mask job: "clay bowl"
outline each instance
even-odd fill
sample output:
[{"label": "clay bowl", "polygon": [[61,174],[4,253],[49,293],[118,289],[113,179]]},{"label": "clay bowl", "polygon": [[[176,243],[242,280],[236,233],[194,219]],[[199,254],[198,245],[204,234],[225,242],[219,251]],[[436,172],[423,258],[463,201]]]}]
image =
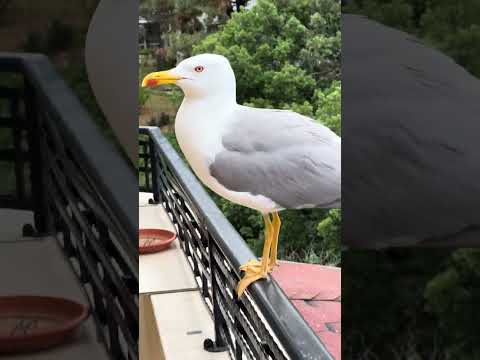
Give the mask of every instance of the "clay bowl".
[{"label": "clay bowl", "polygon": [[176,238],[176,234],[170,230],[162,229],[139,229],[139,254],[146,254],[155,253],[167,249]]}]

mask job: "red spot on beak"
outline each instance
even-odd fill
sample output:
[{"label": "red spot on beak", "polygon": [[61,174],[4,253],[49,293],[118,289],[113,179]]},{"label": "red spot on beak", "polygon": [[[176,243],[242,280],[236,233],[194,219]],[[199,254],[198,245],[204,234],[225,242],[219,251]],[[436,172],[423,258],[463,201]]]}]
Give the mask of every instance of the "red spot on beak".
[{"label": "red spot on beak", "polygon": [[149,79],[147,82],[147,86],[153,86],[157,85],[157,81],[154,79]]}]

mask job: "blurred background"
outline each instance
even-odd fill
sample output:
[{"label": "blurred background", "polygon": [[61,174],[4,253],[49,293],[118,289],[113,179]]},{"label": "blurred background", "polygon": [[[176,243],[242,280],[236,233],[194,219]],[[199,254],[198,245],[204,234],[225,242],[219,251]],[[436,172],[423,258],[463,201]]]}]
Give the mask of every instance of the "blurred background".
[{"label": "blurred background", "polygon": [[362,14],[385,25],[398,29],[417,36],[428,44],[440,50],[451,57],[460,65],[476,76],[480,78],[480,2],[473,0],[462,0],[458,1],[438,0],[434,1],[428,0],[348,0],[343,8],[344,12]]},{"label": "blurred background", "polygon": [[[311,1],[278,0],[238,1],[214,0],[141,0],[139,23],[139,79],[149,72],[173,67],[181,60],[195,54],[204,53],[218,53],[228,58],[237,76],[237,103],[256,107],[290,109],[310,117],[326,125],[339,134],[341,130],[340,115],[340,44],[340,2],[336,0]],[[339,210],[313,210],[282,211],[282,227],[279,258],[286,260],[340,266],[340,239],[341,215]],[[183,96],[179,88],[163,86],[155,89],[139,89],[139,124],[158,126],[180,153],[174,134],[174,118]],[[257,212],[231,203],[210,192],[219,207],[258,256],[263,242],[263,220]]]},{"label": "blurred background", "polygon": [[[85,40],[90,20],[100,0],[82,0],[74,2],[66,2],[55,0],[36,2],[25,0],[1,0],[0,5],[0,51],[9,52],[39,52],[47,55],[58,71],[87,109],[90,115],[100,126],[103,132],[107,134],[110,140],[116,142],[112,132],[96,102],[88,80],[84,59],[84,52]],[[4,193],[11,193],[15,183],[15,174],[9,163],[0,162],[0,175],[2,179],[0,190]],[[0,146],[9,146],[10,132],[5,128],[0,133]],[[15,79],[5,74],[0,79],[0,86],[10,86]],[[8,112],[8,102],[0,102],[0,116]]]},{"label": "blurred background", "polygon": [[[342,342],[342,351],[344,359],[368,360],[372,359],[421,360],[480,359],[480,313],[476,310],[480,301],[480,253],[479,249],[427,248],[398,248],[378,251],[370,250],[343,251],[342,256],[342,319],[343,323]],[[427,44],[442,51],[476,77],[480,77],[480,2],[473,0],[450,1],[446,0],[344,0],[342,11],[366,16],[383,24],[414,35]]]},{"label": "blurred background", "polygon": [[24,52],[37,52],[46,54],[89,112],[102,127],[105,131],[110,133],[103,116],[97,105],[88,81],[84,60],[84,53],[85,39],[90,21],[100,0],[81,0],[73,2],[66,2],[58,0],[53,0],[38,2],[34,2],[26,0],[1,0],[0,5],[0,29],[1,51]]}]

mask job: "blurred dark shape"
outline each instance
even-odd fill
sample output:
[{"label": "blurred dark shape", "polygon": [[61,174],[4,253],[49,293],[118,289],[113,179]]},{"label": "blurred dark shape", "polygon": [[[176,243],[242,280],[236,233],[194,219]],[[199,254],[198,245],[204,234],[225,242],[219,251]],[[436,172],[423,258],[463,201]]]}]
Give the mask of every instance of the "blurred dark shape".
[{"label": "blurred dark shape", "polygon": [[448,57],[412,36],[357,15],[342,15],[342,73],[343,195],[343,243],[350,247],[375,247],[417,245],[480,246],[480,146],[478,139],[480,132],[480,81]]},{"label": "blurred dark shape", "polygon": [[[480,87],[478,77],[480,69],[476,54],[480,52],[480,41],[474,41],[480,18],[480,11],[474,11],[479,1],[377,0],[350,0],[341,2],[346,11],[360,15],[344,15],[342,26],[342,49],[343,219],[343,242],[349,250],[342,253],[342,355],[344,359],[418,359],[441,360],[480,358],[480,318],[476,308],[480,298],[479,285],[480,249],[453,249],[440,246],[477,246],[480,242],[479,145],[477,140],[480,128],[479,113]],[[376,246],[389,248],[379,250],[357,249]],[[427,245],[431,248],[421,248],[417,245]],[[415,245],[410,247],[392,246]]]},{"label": "blurred dark shape", "polygon": [[57,19],[52,22],[47,31],[46,36],[46,45],[47,51],[53,53],[66,50],[66,49],[70,48],[73,42],[74,33],[73,26],[64,23],[60,20]]},{"label": "blurred dark shape", "polygon": [[119,2],[115,0],[101,0],[90,24],[85,45],[85,60],[87,68],[89,81],[97,101],[116,136],[128,155],[132,163],[136,165],[138,154],[138,145],[136,136],[132,136],[137,133],[138,99],[138,40],[137,36],[138,28],[138,1],[132,0]]}]

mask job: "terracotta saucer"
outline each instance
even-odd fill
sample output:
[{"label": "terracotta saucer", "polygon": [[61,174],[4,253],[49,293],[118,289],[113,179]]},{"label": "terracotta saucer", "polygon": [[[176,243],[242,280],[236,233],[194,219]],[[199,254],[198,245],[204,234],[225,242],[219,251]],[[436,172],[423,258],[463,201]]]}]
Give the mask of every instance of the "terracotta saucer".
[{"label": "terracotta saucer", "polygon": [[155,253],[164,250],[169,247],[171,243],[175,240],[176,234],[170,230],[162,229],[139,229],[139,250],[140,254],[144,254]]},{"label": "terracotta saucer", "polygon": [[34,296],[0,296],[0,353],[31,352],[48,348],[61,343],[65,342],[88,316],[89,311],[87,306],[65,299],[61,298]]}]

